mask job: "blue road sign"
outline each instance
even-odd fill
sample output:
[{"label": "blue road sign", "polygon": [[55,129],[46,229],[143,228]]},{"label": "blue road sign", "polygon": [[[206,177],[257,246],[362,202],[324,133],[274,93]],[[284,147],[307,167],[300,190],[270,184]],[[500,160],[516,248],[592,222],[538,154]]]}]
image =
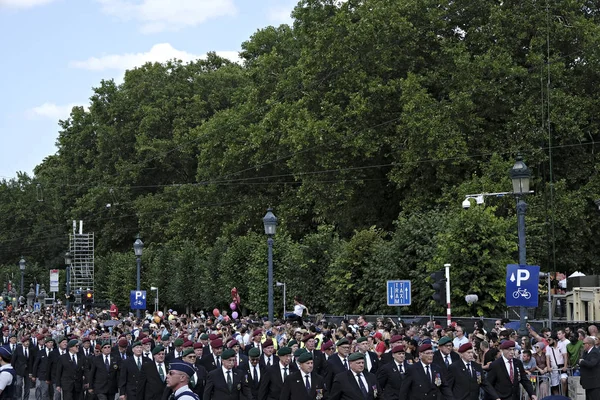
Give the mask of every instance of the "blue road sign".
[{"label": "blue road sign", "polygon": [[387,281],[387,306],[411,306],[411,280],[399,280],[397,281]]},{"label": "blue road sign", "polygon": [[130,293],[130,302],[131,306],[130,308],[134,310],[140,309],[141,310],[145,310],[146,308],[146,291],[144,290],[137,291],[133,289]]},{"label": "blue road sign", "polygon": [[540,266],[533,266],[513,264],[507,265],[506,286],[506,302],[507,306],[538,307],[538,291]]},{"label": "blue road sign", "polygon": [[34,312],[39,312],[41,309],[41,303],[37,302],[35,303],[34,304]]}]

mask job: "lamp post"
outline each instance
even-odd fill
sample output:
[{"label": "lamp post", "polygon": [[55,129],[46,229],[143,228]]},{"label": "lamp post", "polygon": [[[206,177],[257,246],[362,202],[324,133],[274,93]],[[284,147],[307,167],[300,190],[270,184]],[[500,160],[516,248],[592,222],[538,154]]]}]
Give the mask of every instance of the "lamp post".
[{"label": "lamp post", "polygon": [[277,217],[273,213],[271,208],[269,207],[266,214],[263,218],[263,221],[265,233],[268,237],[267,243],[268,245],[268,317],[269,321],[273,321],[273,237],[276,233],[277,221]]},{"label": "lamp post", "polygon": [[155,304],[155,312],[159,311],[158,310],[159,299],[158,290],[159,290],[158,287],[151,286],[153,287],[149,288],[152,290],[150,291],[156,291]]},{"label": "lamp post", "polygon": [[24,290],[24,274],[26,265],[26,261],[24,259],[22,255],[21,258],[19,262],[19,266],[21,274],[21,279],[20,296],[23,296]]},{"label": "lamp post", "polygon": [[[141,258],[143,250],[143,243],[139,237],[138,237],[134,243],[133,247],[136,258],[137,270],[136,285],[136,289],[139,293],[140,289],[140,280],[141,262]],[[136,318],[140,318],[141,314],[140,309],[136,309]]]},{"label": "lamp post", "polygon": [[[523,266],[527,264],[526,259],[526,244],[525,221],[525,216],[527,208],[524,197],[529,191],[531,172],[524,162],[521,156],[517,156],[516,161],[509,173],[513,186],[513,193],[517,200],[518,244],[519,242],[519,264]],[[521,336],[529,334],[526,325],[526,307],[520,306],[520,324],[518,332]]]},{"label": "lamp post", "polygon": [[276,282],[276,286],[279,287],[283,286],[283,318],[285,318],[286,314],[286,283],[278,282]]},{"label": "lamp post", "polygon": [[64,258],[66,267],[66,304],[67,312],[70,312],[70,308],[71,304],[70,299],[71,301],[70,284],[70,277],[71,271],[72,257],[71,253],[68,250],[65,254]]}]

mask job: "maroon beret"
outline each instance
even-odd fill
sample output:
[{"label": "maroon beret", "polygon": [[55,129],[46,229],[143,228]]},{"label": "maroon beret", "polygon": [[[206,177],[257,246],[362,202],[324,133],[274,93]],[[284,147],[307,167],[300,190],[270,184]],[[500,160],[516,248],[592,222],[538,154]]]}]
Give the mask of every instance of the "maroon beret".
[{"label": "maroon beret", "polygon": [[209,336],[209,340],[212,341],[217,339],[219,337],[215,334],[210,334]]},{"label": "maroon beret", "polygon": [[330,340],[329,340],[322,344],[321,349],[323,351],[329,349],[333,347],[333,342]]},{"label": "maroon beret", "polygon": [[271,339],[267,339],[267,341],[266,339],[264,343],[263,341],[262,347],[265,348],[270,346],[274,346],[273,341]]},{"label": "maroon beret", "polygon": [[400,335],[393,335],[390,339],[390,343],[394,343],[402,340],[402,336]]},{"label": "maroon beret", "polygon": [[140,341],[147,337],[147,335],[146,334],[142,332],[142,333],[139,334],[137,338],[138,341]]},{"label": "maroon beret", "polygon": [[188,340],[189,341],[185,341],[183,344],[183,347],[193,347],[194,342],[193,344],[193,342]]},{"label": "maroon beret", "polygon": [[45,336],[41,334],[38,334],[36,337],[38,341],[44,340],[45,338]]},{"label": "maroon beret", "polygon": [[193,347],[194,349],[203,348],[203,344],[201,342],[197,342],[195,343],[194,343]]},{"label": "maroon beret", "polygon": [[29,341],[31,339],[27,336],[25,336],[21,338],[21,342]]},{"label": "maroon beret", "polygon": [[85,342],[89,342],[90,340],[90,338],[86,336],[82,338],[82,343]]},{"label": "maroon beret", "polygon": [[302,338],[302,342],[305,342],[309,340],[310,339],[315,338],[315,334],[309,333],[308,333]]},{"label": "maroon beret", "polygon": [[255,331],[254,329],[253,336],[262,336],[262,331],[260,329],[256,329]]},{"label": "maroon beret", "polygon": [[461,345],[458,350],[459,353],[463,353],[468,350],[472,349],[473,347],[471,343],[464,343],[466,344]]},{"label": "maroon beret", "polygon": [[515,346],[515,342],[511,340],[506,340],[508,341],[504,341],[500,346],[500,349],[505,349],[514,348]]},{"label": "maroon beret", "polygon": [[147,337],[142,340],[142,344],[148,344],[152,342],[152,339],[151,339]]},{"label": "maroon beret", "polygon": [[219,348],[223,347],[223,341],[220,339],[215,339],[210,342],[211,347],[215,348]]},{"label": "maroon beret", "polygon": [[126,347],[128,346],[128,342],[126,338],[121,338],[120,340],[119,338],[118,345],[120,347]]},{"label": "maroon beret", "polygon": [[235,339],[230,340],[227,344],[227,347],[230,348],[235,347],[233,346],[239,345],[239,342]]},{"label": "maroon beret", "polygon": [[425,343],[427,344],[422,344],[418,349],[419,352],[424,352],[432,349],[432,347],[430,343]]},{"label": "maroon beret", "polygon": [[403,352],[405,352],[405,349],[403,345],[397,345],[399,346],[395,346],[392,350],[392,353]]}]

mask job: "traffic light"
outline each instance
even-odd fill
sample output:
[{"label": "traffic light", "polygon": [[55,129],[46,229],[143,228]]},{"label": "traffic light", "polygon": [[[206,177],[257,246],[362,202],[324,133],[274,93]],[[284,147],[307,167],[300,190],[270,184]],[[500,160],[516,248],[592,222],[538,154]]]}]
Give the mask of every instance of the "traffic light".
[{"label": "traffic light", "polygon": [[446,287],[445,270],[439,270],[431,274],[432,284],[431,286],[434,290],[433,298],[439,305],[443,306],[447,306],[446,299]]},{"label": "traffic light", "polygon": [[85,303],[93,303],[93,291],[88,289],[85,293],[84,300]]}]

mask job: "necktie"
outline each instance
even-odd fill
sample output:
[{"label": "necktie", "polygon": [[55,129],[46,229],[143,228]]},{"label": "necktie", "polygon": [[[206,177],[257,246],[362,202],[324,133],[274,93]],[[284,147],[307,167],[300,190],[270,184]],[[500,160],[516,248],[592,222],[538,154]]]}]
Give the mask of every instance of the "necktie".
[{"label": "necktie", "polygon": [[12,352],[16,351],[15,350],[15,346],[16,347],[13,343],[12,348]]},{"label": "necktie", "polygon": [[429,365],[426,365],[426,374],[430,382],[432,381],[430,372],[429,367]]},{"label": "necktie", "polygon": [[284,381],[285,379],[288,375],[287,370],[289,368],[285,367],[284,366],[284,371],[283,375]]},{"label": "necktie", "polygon": [[344,367],[347,371],[348,370],[348,366],[347,359],[344,359]]},{"label": "necktie", "polygon": [[105,366],[107,370],[108,373],[109,370],[109,357],[107,356],[105,356]]},{"label": "necktie", "polygon": [[141,369],[141,357],[137,357],[137,363],[138,369],[142,370]]},{"label": "necktie", "polygon": [[229,369],[227,372],[227,385],[230,392],[232,390],[233,382],[232,384],[231,372]]},{"label": "necktie", "polygon": [[26,347],[24,350],[25,359],[26,358],[28,358],[28,351]]},{"label": "necktie", "polygon": [[402,364],[398,364],[398,370],[399,370],[401,374],[404,374],[403,366]]},{"label": "necktie", "polygon": [[163,369],[162,364],[161,362],[158,366],[159,374],[160,377],[162,382],[166,381],[165,380],[165,375]]},{"label": "necktie", "polygon": [[217,356],[217,358],[216,363],[218,368],[222,367],[221,366],[220,360],[220,356]]},{"label": "necktie", "polygon": [[471,375],[473,375],[472,372],[470,365],[470,363],[468,363],[466,364],[469,375],[473,376]]},{"label": "necktie", "polygon": [[363,374],[357,374],[356,376],[358,380],[359,386],[362,392],[365,399],[366,399],[368,395],[367,390],[361,378],[361,375]]},{"label": "necktie", "polygon": [[270,357],[267,358],[267,364],[266,362],[267,367],[270,367],[271,365]]},{"label": "necktie", "polygon": [[307,392],[310,392],[311,386],[310,388],[309,376],[307,373],[305,376],[305,384]]},{"label": "necktie", "polygon": [[514,384],[514,375],[512,359],[510,359],[509,362],[510,368],[510,372],[509,376],[512,384],[513,382]]},{"label": "necktie", "polygon": [[72,360],[75,365],[77,365],[77,362],[74,354],[72,354]]},{"label": "necktie", "polygon": [[254,378],[254,383],[255,387],[258,387],[259,383],[258,373],[257,366],[254,366],[254,375],[253,380]]},{"label": "necktie", "polygon": [[449,361],[449,357],[447,354],[445,357],[445,363],[446,367],[448,367],[450,363]]}]

